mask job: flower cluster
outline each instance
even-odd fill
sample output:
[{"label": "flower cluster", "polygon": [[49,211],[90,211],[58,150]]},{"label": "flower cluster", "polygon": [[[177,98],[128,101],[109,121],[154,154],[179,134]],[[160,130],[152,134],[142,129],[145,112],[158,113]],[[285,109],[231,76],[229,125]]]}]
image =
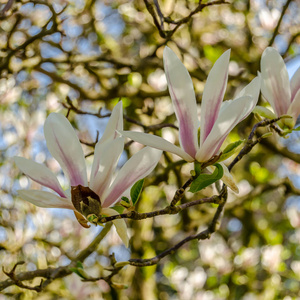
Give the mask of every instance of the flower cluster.
[{"label": "flower cluster", "polygon": [[[115,177],[115,172],[118,160],[124,148],[124,139],[117,134],[116,130],[122,130],[123,126],[122,105],[120,101],[115,107],[108,122],[105,132],[95,147],[94,158],[89,181],[88,183],[84,153],[78,138],[74,130],[69,122],[63,115],[55,113],[51,113],[46,120],[44,127],[44,132],[47,146],[51,154],[59,163],[65,175],[69,178],[70,184],[70,189],[63,190],[54,174],[46,167],[33,161],[20,157],[15,157],[15,161],[17,165],[28,177],[44,186],[53,190],[57,195],[46,191],[34,190],[18,190],[20,197],[40,207],[52,207],[69,209],[73,210],[78,220],[83,227],[88,227],[87,222],[89,215],[100,215],[109,216],[118,214],[111,208],[134,183],[150,174],[157,164],[161,155],[161,151],[148,147],[143,149],[131,157],[123,166]],[[128,245],[128,238],[126,230],[126,225],[124,219],[117,219],[113,221],[118,233],[126,246]]]},{"label": "flower cluster", "polygon": [[[122,102],[118,103],[113,110],[103,135],[95,147],[94,158],[90,176],[88,181],[84,154],[77,135],[68,120],[61,114],[51,113],[46,120],[44,127],[44,133],[48,148],[53,157],[57,160],[70,183],[69,189],[64,190],[59,183],[55,175],[45,166],[21,157],[15,157],[16,164],[28,177],[46,187],[52,189],[55,193],[37,190],[20,190],[19,195],[24,199],[40,207],[53,207],[73,210],[80,224],[85,227],[89,227],[88,222],[97,223],[93,217],[118,215],[117,211],[110,207],[121,200],[122,196],[139,180],[150,174],[156,166],[161,156],[162,150],[170,152],[177,155],[187,162],[194,162],[203,163],[220,156],[220,149],[226,138],[233,128],[248,116],[256,106],[261,88],[263,95],[273,108],[276,118],[289,113],[293,118],[293,127],[300,112],[300,67],[289,83],[287,71],[282,59],[276,50],[268,47],[263,54],[261,64],[261,75],[253,79],[233,100],[223,101],[228,78],[228,70],[230,51],[226,51],[215,63],[207,79],[202,98],[200,120],[197,113],[197,103],[191,78],[186,68],[170,48],[165,47],[163,56],[165,73],[176,116],[179,124],[179,147],[157,136],[138,132],[123,131],[123,123]],[[125,136],[147,146],[131,157],[120,170],[116,171],[118,160],[124,148],[124,142]],[[114,219],[114,224],[121,239],[128,247],[128,239],[125,221],[121,219]],[[221,164],[223,169],[222,176],[222,181],[237,193],[238,190],[225,164]]]}]

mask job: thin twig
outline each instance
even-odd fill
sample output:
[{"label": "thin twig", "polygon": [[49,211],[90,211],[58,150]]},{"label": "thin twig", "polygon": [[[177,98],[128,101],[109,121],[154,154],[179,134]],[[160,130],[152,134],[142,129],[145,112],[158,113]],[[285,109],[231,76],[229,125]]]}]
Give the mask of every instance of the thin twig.
[{"label": "thin twig", "polygon": [[286,4],[283,6],[280,17],[277,24],[275,29],[274,30],[272,37],[269,43],[269,47],[270,45],[271,47],[274,42],[277,35],[278,35],[280,26],[286,11],[289,5],[293,0],[287,0]]}]

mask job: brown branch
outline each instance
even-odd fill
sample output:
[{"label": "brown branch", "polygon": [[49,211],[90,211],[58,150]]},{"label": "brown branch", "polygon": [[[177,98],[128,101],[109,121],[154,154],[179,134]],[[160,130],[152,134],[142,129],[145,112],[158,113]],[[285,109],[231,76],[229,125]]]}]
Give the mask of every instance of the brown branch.
[{"label": "brown branch", "polygon": [[[214,5],[226,4],[230,4],[224,0],[213,1],[208,3],[202,4],[202,0],[201,2],[200,0],[198,5],[195,9],[191,11],[189,15],[179,20],[175,21],[174,21],[169,17],[164,17],[156,0],[154,0],[154,4],[156,8],[156,12],[153,6],[148,0],[144,0],[145,6],[149,13],[152,17],[155,27],[157,28],[160,35],[163,38],[170,40],[170,39],[178,29],[180,26],[184,24],[189,22],[194,15],[200,12],[206,7]],[[164,30],[164,22],[171,24],[175,24],[176,26],[171,30]],[[157,17],[157,15],[158,15],[160,19],[160,23]]]},{"label": "brown branch", "polygon": [[217,1],[213,1],[208,3],[202,4],[200,0],[199,2],[200,2],[198,6],[192,11],[191,11],[189,15],[177,21],[173,21],[170,23],[175,24],[176,24],[175,28],[167,33],[167,38],[170,39],[181,25],[182,25],[189,22],[194,15],[200,12],[205,8],[209,6],[215,5],[228,4],[230,4],[224,0],[219,0]]},{"label": "brown branch", "polygon": [[235,164],[239,161],[247,154],[252,150],[255,145],[261,142],[264,138],[264,135],[256,139],[258,140],[253,140],[254,134],[255,136],[256,130],[260,127],[264,127],[272,124],[275,123],[281,119],[283,118],[281,117],[279,118],[273,119],[271,120],[265,119],[255,124],[252,129],[250,135],[249,135],[244,147],[242,149],[239,153],[231,163],[228,167],[228,170],[231,171],[231,170]]},{"label": "brown branch", "polygon": [[[83,111],[75,106],[74,105],[72,101],[68,96],[67,98],[67,104],[65,103],[61,104],[70,111],[72,110],[73,111],[77,114],[84,115],[89,115],[94,116],[98,118],[106,118],[111,116],[111,113],[103,114],[101,114],[102,108],[102,107],[99,109],[97,113],[87,112],[88,111]],[[140,122],[131,118],[126,115],[123,114],[123,118],[127,121],[131,123],[135,124],[144,128],[145,132],[152,132],[167,127],[178,129],[178,127],[172,124],[168,123],[164,123],[147,126]],[[88,145],[93,147],[93,144]]]},{"label": "brown branch", "polygon": [[0,10],[0,15],[1,17],[5,15],[5,14],[12,6],[14,2],[14,0],[8,0],[7,2],[1,11]]},{"label": "brown branch", "polygon": [[280,26],[286,11],[289,5],[293,0],[287,0],[285,5],[283,6],[280,18],[279,19],[275,29],[272,37],[269,43],[269,47],[270,45],[271,47],[274,42],[277,35],[278,35]]},{"label": "brown branch", "polygon": [[[37,34],[33,36],[28,39],[22,44],[14,49],[10,49],[10,47],[9,46],[7,50],[9,50],[5,58],[0,65],[0,70],[3,70],[8,68],[10,61],[11,58],[15,55],[22,51],[25,51],[27,47],[33,43],[37,40],[42,40],[43,37],[50,35],[58,31],[58,26],[60,22],[57,21],[57,17],[61,14],[63,13],[67,6],[66,6],[58,13],[56,13],[56,12],[52,6],[46,2],[36,1],[36,3],[40,3],[48,6],[51,12],[52,12],[52,16],[51,17],[43,27],[40,33]],[[47,29],[48,25],[52,22],[53,23],[50,29]],[[7,41],[7,45],[9,45],[9,41]]]},{"label": "brown branch", "polygon": [[157,19],[156,14],[156,13],[153,6],[150,4],[148,0],[144,0],[144,1],[146,8],[152,17],[153,21],[155,25],[158,30],[161,37],[164,38],[166,37],[166,34],[164,30],[163,29],[163,22],[161,25]]},{"label": "brown branch", "polygon": [[213,218],[213,219],[207,229],[197,234],[190,235],[178,243],[174,246],[151,258],[147,259],[130,259],[129,261],[130,265],[141,267],[151,266],[158,263],[161,259],[170,254],[175,252],[177,250],[182,246],[192,240],[202,240],[209,239],[212,234],[218,229],[220,225],[220,221],[227,198],[227,189],[224,185],[221,195],[220,193],[221,201]]},{"label": "brown branch", "polygon": [[3,273],[9,277],[14,283],[16,285],[21,288],[27,289],[29,290],[33,290],[39,292],[43,289],[42,288],[43,280],[41,280],[40,284],[37,286],[32,287],[27,285],[23,284],[21,280],[19,280],[16,276],[15,271],[18,265],[21,265],[25,263],[24,261],[20,261],[15,264],[11,271],[8,272],[4,270],[4,267],[2,267],[2,269]]},{"label": "brown branch", "polygon": [[[82,262],[96,250],[99,244],[106,235],[110,229],[112,225],[111,223],[108,223],[90,244],[87,248],[81,251],[73,260],[69,265],[63,267],[42,269],[26,272],[22,272],[18,274],[15,274],[15,270],[17,266],[24,262],[18,262],[10,272],[6,272],[3,270],[6,275],[11,278],[1,282],[0,283],[0,291],[10,286],[15,285],[24,288],[38,291],[42,290],[55,279],[65,277],[69,275],[73,272],[71,268],[75,267],[78,261]],[[46,278],[46,281],[43,281],[40,286],[36,287],[31,287],[23,284],[22,281],[26,281],[31,280],[38,277]]]},{"label": "brown branch", "polygon": [[284,147],[278,143],[272,143],[267,139],[265,139],[261,141],[261,144],[269,150],[273,152],[281,155],[285,157],[298,163],[300,163],[300,155],[296,153],[292,152],[291,152],[285,147]]},{"label": "brown branch", "polygon": [[[104,223],[114,220],[119,219],[123,219],[125,218],[135,220],[141,220],[149,218],[152,218],[156,216],[176,214],[190,207],[203,204],[205,203],[209,203],[220,204],[222,196],[221,195],[215,195],[211,197],[198,199],[193,201],[188,202],[180,205],[174,206],[168,206],[163,209],[145,213],[140,213],[136,211],[131,211],[127,213],[119,214],[118,215],[116,211],[116,215],[107,217],[103,217],[99,219],[99,223],[103,224]],[[180,189],[178,190],[181,193]]]},{"label": "brown branch", "polygon": [[288,52],[292,45],[295,41],[300,35],[300,31],[298,32],[292,36],[291,36],[289,41],[288,44],[287,48],[286,49],[284,52],[283,54],[282,52],[282,56],[285,57],[285,56]]}]

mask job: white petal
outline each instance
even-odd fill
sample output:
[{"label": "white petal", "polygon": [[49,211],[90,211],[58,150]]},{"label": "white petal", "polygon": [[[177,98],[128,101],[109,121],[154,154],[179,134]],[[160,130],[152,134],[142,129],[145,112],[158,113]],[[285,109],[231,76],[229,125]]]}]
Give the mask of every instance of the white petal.
[{"label": "white petal", "polygon": [[294,98],[293,101],[290,106],[288,110],[287,114],[292,116],[294,120],[295,124],[297,119],[297,118],[300,114],[300,89],[299,89]]},{"label": "white petal", "polygon": [[61,166],[65,174],[69,177],[71,186],[75,186],[80,185],[87,186],[87,178],[85,160],[83,151],[81,145],[77,136],[73,128],[68,120],[63,115],[55,113],[51,113],[46,120],[44,127],[44,132],[48,148],[53,157],[56,159]]},{"label": "white petal", "polygon": [[230,54],[230,50],[227,50],[216,62],[210,72],[207,79],[203,93],[201,107],[201,123],[200,127],[201,129],[200,144],[200,148],[211,131],[214,124],[219,114],[219,112],[224,96],[227,84],[228,76],[228,69]]},{"label": "white petal", "polygon": [[104,201],[101,207],[108,207],[112,205],[117,202],[126,190],[133,184],[139,180],[149,175],[156,166],[161,156],[162,152],[159,150],[148,147],[146,147],[141,150],[135,154],[126,162],[117,175],[115,179],[110,187],[103,196]]},{"label": "white petal", "polygon": [[70,209],[74,210],[75,209],[70,199],[61,197],[49,192],[37,190],[18,190],[18,195],[23,199],[37,206],[47,208],[57,208]]},{"label": "white petal", "polygon": [[[246,95],[251,96],[253,97],[253,101],[256,103],[252,105],[256,105],[257,103],[260,91],[261,83],[261,77],[260,75],[256,77],[248,84],[248,85],[243,88],[235,98],[236,99]],[[219,114],[220,116],[222,113],[228,105],[233,105],[231,104],[233,100],[229,100],[227,101],[222,102],[221,108]]]},{"label": "white petal", "polygon": [[193,162],[195,159],[185,152],[185,151],[169,142],[162,138],[151,134],[141,133],[142,132],[124,131],[119,132],[124,136],[129,138],[144,145],[145,145],[158,149],[168,152],[170,152],[179,156],[185,160],[189,162]]},{"label": "white petal", "polygon": [[167,47],[165,47],[163,55],[164,67],[168,84],[169,92],[171,96],[176,116],[179,123],[179,133],[181,146],[190,156],[194,157],[199,147],[197,135],[199,126],[200,126],[197,114],[197,105],[192,80],[186,68],[171,49]]},{"label": "white petal", "polygon": [[196,158],[199,162],[203,162],[207,160],[217,153],[225,139],[230,132],[239,122],[247,117],[251,112],[254,108],[257,101],[250,96],[243,96],[232,101],[225,107],[220,114],[216,122],[209,135],[198,152],[197,153]]},{"label": "white petal", "polygon": [[261,77],[260,75],[256,77],[250,82],[250,83],[243,88],[235,98],[239,98],[246,95],[252,96],[254,101],[256,98],[256,102],[258,101],[261,85]]},{"label": "white petal", "polygon": [[105,190],[109,187],[114,172],[121,154],[124,148],[124,139],[125,138],[121,137],[114,140],[109,140],[106,142],[97,144],[95,150],[95,155],[94,162],[98,156],[97,169],[95,166],[95,162],[92,166],[96,168],[96,175],[90,179],[90,187],[95,193],[99,195],[101,202],[102,195]]},{"label": "white petal", "polygon": [[41,164],[39,164],[31,160],[26,159],[22,157],[14,157],[14,160],[19,169],[26,175],[33,180],[37,182],[42,185],[50,188],[56,192],[62,197],[66,196],[57,179],[55,175],[45,166]]},{"label": "white petal", "polygon": [[271,105],[278,117],[279,116],[286,114],[291,102],[291,96],[289,79],[287,70],[284,62],[278,51],[271,47],[265,49],[262,55],[261,64],[261,70],[262,82],[261,89],[262,93],[265,98]]},{"label": "white petal", "polygon": [[291,100],[294,101],[295,96],[300,89],[300,67],[299,67],[291,79],[290,83],[291,91]]},{"label": "white petal", "polygon": [[[117,219],[112,221],[116,228],[118,234],[125,245],[128,249],[129,240],[127,232],[127,227],[126,223],[124,219]],[[101,213],[107,216],[111,216],[118,215],[118,213],[113,209],[107,208],[103,208],[101,211]]]},{"label": "white petal", "polygon": [[114,108],[109,119],[105,130],[99,142],[101,143],[110,140],[114,139],[118,136],[118,132],[117,134],[116,130],[120,131],[123,130],[123,112],[122,101],[121,101],[117,103],[117,104]]}]

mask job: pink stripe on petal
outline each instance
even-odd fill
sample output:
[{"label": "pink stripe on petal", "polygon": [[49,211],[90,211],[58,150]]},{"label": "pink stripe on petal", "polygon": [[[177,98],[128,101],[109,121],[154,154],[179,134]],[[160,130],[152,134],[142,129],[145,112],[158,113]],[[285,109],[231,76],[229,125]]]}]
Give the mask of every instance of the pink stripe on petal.
[{"label": "pink stripe on petal", "polygon": [[273,108],[278,117],[287,113],[289,107],[291,102],[291,98],[290,85],[288,74],[285,64],[282,58],[278,52],[273,47],[267,47],[263,53],[261,61],[261,90],[264,97],[270,104]]},{"label": "pink stripe on petal", "polygon": [[299,89],[294,98],[293,101],[290,106],[288,110],[287,114],[291,115],[293,117],[295,124],[297,119],[300,114],[300,89]]},{"label": "pink stripe on petal", "polygon": [[99,142],[101,143],[105,141],[111,140],[116,138],[119,136],[117,132],[123,130],[123,110],[122,101],[121,101],[117,103],[117,104],[114,108],[109,119],[104,132]]},{"label": "pink stripe on petal", "polygon": [[297,93],[300,89],[300,67],[299,67],[291,79],[290,83],[291,91],[291,101],[295,101],[294,100]]},{"label": "pink stripe on petal", "polygon": [[[102,205],[104,207],[110,207],[120,199],[124,192],[136,182],[146,176],[147,175],[143,175],[144,171],[142,170],[137,171],[132,171],[132,173],[128,173],[125,178],[123,178],[116,183],[114,181],[113,186],[114,187],[109,189],[109,194],[105,195],[105,199]],[[150,167],[144,170],[146,170],[147,171],[151,169]]]},{"label": "pink stripe on petal", "polygon": [[165,46],[163,60],[164,58],[164,67],[169,89],[177,119],[179,123],[179,129],[180,143],[185,152],[194,158],[199,145],[198,140],[198,134],[199,122],[197,114],[197,105],[192,80],[187,70],[175,54],[170,48],[166,47]]},{"label": "pink stripe on petal", "polygon": [[222,111],[219,116],[216,122],[209,135],[196,155],[196,159],[200,162],[206,161],[207,160],[217,153],[225,139],[233,128],[242,120],[246,118],[250,114],[254,107],[257,100],[250,96],[243,96],[230,102]]},{"label": "pink stripe on petal", "polygon": [[271,89],[272,87],[274,103],[274,107],[273,107],[278,116],[280,116],[286,114],[289,106],[287,102],[281,100],[288,96],[285,95],[285,86],[284,88],[279,80],[278,82],[278,78],[272,77],[269,78]]},{"label": "pink stripe on petal", "polygon": [[123,151],[125,138],[121,137],[114,140],[109,140],[103,143],[97,144],[95,150],[95,156],[97,155],[99,158],[98,163],[98,167],[97,172],[95,176],[90,178],[90,187],[99,197],[102,202],[102,196],[105,191],[109,186],[111,182],[112,177],[120,157]]},{"label": "pink stripe on petal", "polygon": [[81,171],[79,171],[76,165],[76,163],[75,158],[74,158],[63,151],[65,150],[60,143],[59,139],[58,138],[53,131],[53,136],[54,136],[57,148],[57,151],[59,148],[61,164],[62,168],[67,170],[67,173],[70,179],[70,185],[73,186],[82,185],[86,185],[85,181],[82,177]]},{"label": "pink stripe on petal", "polygon": [[57,193],[62,197],[66,197],[66,196],[57,179],[55,175],[45,166],[41,164],[39,164],[31,160],[26,159],[22,157],[14,157],[14,160],[16,164],[23,173],[31,179],[40,184],[46,187],[50,188]]},{"label": "pink stripe on petal", "polygon": [[47,208],[59,208],[70,209],[74,210],[75,209],[70,199],[61,197],[49,192],[37,190],[19,190],[18,193],[21,198],[37,206]]},{"label": "pink stripe on petal", "polygon": [[125,191],[137,181],[149,175],[156,166],[161,156],[162,151],[148,147],[145,147],[130,158],[121,169],[110,187],[103,196],[104,201],[102,205],[104,207],[108,207],[112,205],[119,200]]},{"label": "pink stripe on petal", "polygon": [[210,72],[207,79],[203,93],[201,107],[201,111],[200,126],[201,130],[200,141],[200,149],[204,142],[211,131],[218,116],[219,112],[224,96],[227,84],[228,76],[228,69],[230,54],[230,50],[227,50],[216,62]]},{"label": "pink stripe on petal", "polygon": [[189,162],[193,162],[195,159],[188,154],[182,149],[179,147],[160,137],[151,134],[141,133],[143,132],[127,131],[121,131],[120,133],[125,137],[127,137],[135,141],[144,145],[148,146],[168,152],[175,154],[179,156],[185,160]]},{"label": "pink stripe on petal", "polygon": [[51,113],[46,120],[44,127],[44,132],[48,148],[53,157],[56,159],[61,166],[64,172],[70,179],[71,186],[75,186],[80,185],[87,186],[87,176],[86,171],[85,160],[82,148],[78,138],[73,128],[67,119],[62,115],[54,113]]}]

